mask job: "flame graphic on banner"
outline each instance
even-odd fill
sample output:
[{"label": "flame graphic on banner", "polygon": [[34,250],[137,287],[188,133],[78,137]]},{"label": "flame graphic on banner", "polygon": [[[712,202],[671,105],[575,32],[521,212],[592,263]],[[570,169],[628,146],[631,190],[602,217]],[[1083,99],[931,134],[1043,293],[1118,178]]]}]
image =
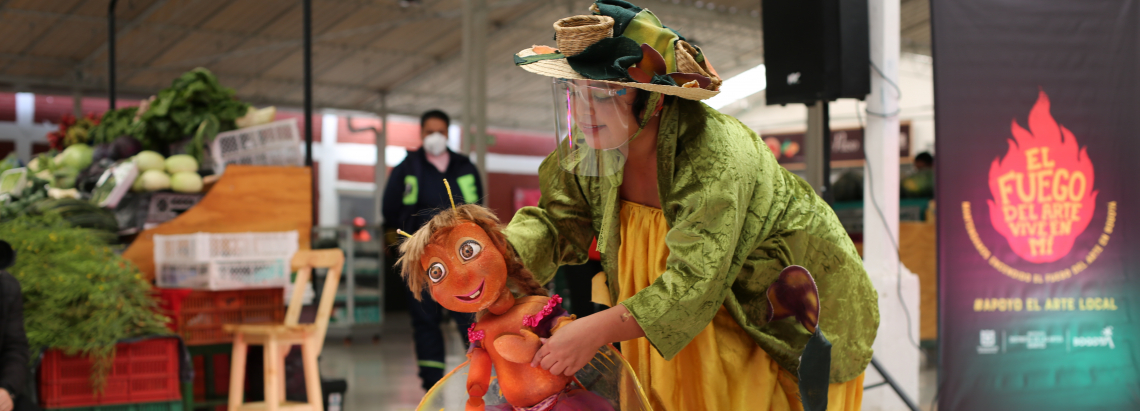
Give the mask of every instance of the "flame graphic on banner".
[{"label": "flame graphic on banner", "polygon": [[1094,170],[1085,148],[1081,148],[1071,131],[1055,122],[1050,113],[1050,103],[1045,92],[1041,91],[1028,119],[1029,130],[1024,129],[1013,119],[1011,126],[1013,139],[1009,140],[1009,148],[1004,158],[993,160],[989,174],[989,184],[993,198],[989,203],[991,222],[994,228],[1006,238],[1012,249],[1018,256],[1032,263],[1046,263],[1056,261],[1069,253],[1076,239],[1087,227],[1095,211]]}]

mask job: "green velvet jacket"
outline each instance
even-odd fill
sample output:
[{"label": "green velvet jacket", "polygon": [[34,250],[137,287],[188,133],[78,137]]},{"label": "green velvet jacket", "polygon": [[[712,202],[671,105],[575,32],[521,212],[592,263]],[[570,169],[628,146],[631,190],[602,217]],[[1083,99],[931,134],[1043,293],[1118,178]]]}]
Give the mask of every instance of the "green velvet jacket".
[{"label": "green velvet jacket", "polygon": [[[623,302],[643,329],[649,342],[669,360],[709,324],[722,304],[742,327],[779,365],[796,375],[801,352],[811,335],[791,318],[767,322],[769,308],[765,292],[787,265],[806,266],[817,282],[821,302],[820,327],[833,345],[830,382],[845,382],[861,374],[868,365],[879,320],[876,294],[854,246],[831,209],[804,180],[783,169],[758,135],[731,116],[725,115],[699,102],[674,98],[663,111],[658,136],[658,192],[669,229],[665,241],[670,251],[665,272],[654,283]],[[612,298],[616,302],[620,232],[618,189],[620,178],[581,177],[562,171],[554,154],[540,165],[541,197],[539,206],[520,209],[504,232],[526,267],[543,283],[550,280],[560,265],[585,263],[592,240],[596,235]]]}]

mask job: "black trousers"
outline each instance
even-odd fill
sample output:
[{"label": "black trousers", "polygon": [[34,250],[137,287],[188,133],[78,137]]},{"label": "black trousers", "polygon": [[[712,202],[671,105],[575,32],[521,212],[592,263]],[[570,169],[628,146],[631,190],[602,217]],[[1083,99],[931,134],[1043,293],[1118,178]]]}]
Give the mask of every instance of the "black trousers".
[{"label": "black trousers", "polygon": [[469,346],[467,331],[474,321],[474,314],[453,312],[445,309],[431,298],[429,293],[425,290],[421,296],[422,300],[416,300],[411,291],[407,290],[413,328],[413,334],[422,387],[427,390],[433,386],[442,378],[446,371],[444,338],[441,326],[445,313],[449,313],[455,322],[465,347]]}]

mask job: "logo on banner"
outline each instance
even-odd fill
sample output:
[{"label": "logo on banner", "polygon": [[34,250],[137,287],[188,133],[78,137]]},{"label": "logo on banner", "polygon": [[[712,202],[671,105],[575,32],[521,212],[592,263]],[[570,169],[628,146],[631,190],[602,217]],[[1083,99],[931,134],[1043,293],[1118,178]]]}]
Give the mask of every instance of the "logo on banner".
[{"label": "logo on banner", "polygon": [[1028,117],[1028,131],[1013,120],[1011,126],[1013,139],[1008,140],[1009,149],[1003,158],[994,160],[989,170],[989,184],[993,199],[988,201],[991,221],[994,228],[1005,237],[1014,252],[1024,260],[1034,263],[1047,263],[1056,261],[1070,252],[1077,236],[1084,232],[1093,216],[1097,194],[1094,188],[1094,169],[1085,147],[1080,147],[1076,138],[1069,129],[1056,123],[1050,113],[1050,103],[1046,94],[1042,90]]},{"label": "logo on banner", "polygon": [[1113,334],[1113,326],[1107,326],[1102,330],[1102,334],[1099,336],[1084,336],[1074,337],[1072,341],[1072,347],[1107,347],[1110,349],[1116,349],[1112,338]]},{"label": "logo on banner", "polygon": [[1034,350],[1045,349],[1051,344],[1063,344],[1066,338],[1062,335],[1049,335],[1044,331],[1029,331],[1022,335],[1013,335],[1009,336],[1008,343],[1011,345],[1025,345],[1026,349]]},{"label": "logo on banner", "polygon": [[[1038,264],[1055,262],[1069,255],[1078,236],[1086,231],[1096,210],[1095,170],[1085,147],[1080,146],[1077,138],[1069,129],[1057,123],[1050,113],[1050,101],[1043,89],[1029,113],[1026,129],[1015,118],[1011,122],[1011,139],[1007,140],[1009,147],[1004,156],[993,160],[987,180],[992,197],[988,202],[990,224],[1003,236],[1014,253],[1026,262]],[[1086,269],[1099,255],[1107,244],[1115,222],[1117,202],[1109,202],[1104,231],[1088,254],[1068,268],[1050,273],[1030,273],[1013,268],[993,255],[977,233],[969,202],[963,202],[962,208],[968,234],[978,251],[996,270],[1019,281],[1035,283],[1051,283],[1068,279]]]},{"label": "logo on banner", "polygon": [[978,354],[994,354],[998,352],[999,348],[997,345],[996,330],[988,329],[990,330],[981,330],[979,334],[979,345],[977,348]]}]

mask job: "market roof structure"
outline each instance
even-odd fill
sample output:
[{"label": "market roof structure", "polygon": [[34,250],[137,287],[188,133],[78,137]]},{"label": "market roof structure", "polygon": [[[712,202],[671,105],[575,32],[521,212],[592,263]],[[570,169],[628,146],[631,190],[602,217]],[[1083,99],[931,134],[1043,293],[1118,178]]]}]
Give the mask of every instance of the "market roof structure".
[{"label": "market roof structure", "polygon": [[[145,97],[166,86],[182,72],[200,66],[211,69],[223,84],[236,89],[239,98],[258,105],[302,106],[302,6],[298,0],[120,0],[117,9],[117,86],[122,96]],[[378,111],[381,92],[386,93],[389,112],[414,115],[431,108],[441,108],[458,116],[462,112],[464,70],[462,29],[463,0],[316,0],[312,1],[314,107]],[[107,92],[107,1],[61,0],[0,0],[0,90],[68,94],[100,95]],[[486,0],[488,20],[486,52],[489,125],[542,131],[551,125],[549,79],[525,73],[512,65],[511,54],[534,44],[553,44],[551,22],[569,15],[586,13],[590,0]],[[651,10],[703,48],[726,79],[763,62],[760,0],[641,0],[638,4]],[[902,51],[929,54],[930,45],[928,1],[902,0]]]}]

